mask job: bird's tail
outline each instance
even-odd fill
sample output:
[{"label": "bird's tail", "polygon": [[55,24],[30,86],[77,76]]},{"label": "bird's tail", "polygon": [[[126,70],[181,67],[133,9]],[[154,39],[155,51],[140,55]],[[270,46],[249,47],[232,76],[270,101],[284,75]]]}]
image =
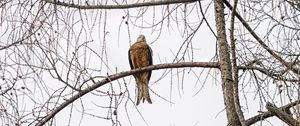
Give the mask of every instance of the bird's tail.
[{"label": "bird's tail", "polygon": [[148,103],[152,104],[152,103],[149,93],[148,84],[147,80],[146,82],[144,82],[139,79],[137,79],[137,83],[138,93],[136,106],[137,104],[138,106],[141,101],[144,102],[145,100],[146,99]]}]

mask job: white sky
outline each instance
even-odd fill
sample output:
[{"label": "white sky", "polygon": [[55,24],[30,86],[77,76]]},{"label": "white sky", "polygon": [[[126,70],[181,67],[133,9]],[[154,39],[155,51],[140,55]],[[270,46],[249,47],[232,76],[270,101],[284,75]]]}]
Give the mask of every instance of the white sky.
[{"label": "white sky", "polygon": [[[216,82],[214,78],[216,73],[213,69],[209,72],[205,70],[198,83],[193,72],[188,73],[190,69],[186,67],[185,72],[185,77],[183,83],[177,81],[176,69],[173,70],[173,78],[172,82],[169,74],[161,80],[159,80],[164,70],[153,71],[150,82],[151,88],[156,94],[150,93],[153,104],[144,103],[136,107],[129,100],[129,104],[126,107],[128,113],[126,114],[123,104],[120,105],[118,111],[118,118],[122,125],[129,125],[128,117],[130,119],[132,126],[141,126],[145,125],[153,126],[157,125],[166,126],[180,126],[187,125],[185,126],[218,125],[225,125],[227,121],[225,115],[223,99],[220,83]],[[108,17],[106,23],[107,32],[109,32],[106,37],[107,47],[107,54],[109,58],[108,63],[112,71],[117,67],[118,71],[129,70],[130,68],[128,62],[127,52],[129,48],[127,28],[125,24],[121,24],[120,32],[120,36],[118,36],[119,25],[121,21],[122,16],[127,15],[121,10],[115,10],[111,11],[108,11]],[[172,28],[168,31],[165,26],[160,37],[155,41],[157,33],[156,32],[152,33],[150,29],[131,27],[130,32],[131,39],[134,42],[139,34],[144,34],[153,51],[153,56],[154,64],[163,63],[169,63],[173,61],[174,57],[174,53],[176,54],[184,39],[178,31],[176,24],[173,21],[171,24]],[[213,35],[205,25],[202,25],[192,41],[194,50],[194,61],[209,61],[215,56],[216,46],[216,41]],[[89,95],[83,97],[82,100],[85,105],[85,109],[94,114],[105,117],[107,113],[107,109],[101,109],[90,102],[97,103],[101,106],[103,102],[108,102],[108,99],[104,100],[99,100],[99,97]],[[91,116],[85,116],[80,124],[85,125],[110,125],[112,121],[108,120],[98,119]],[[136,94],[134,93],[135,83],[132,76],[125,78],[128,87],[130,91],[130,97],[134,102]],[[56,119],[59,125],[63,124],[68,122],[64,117],[70,112],[65,110],[59,113]],[[77,112],[72,119],[71,124],[77,124],[81,115]],[[208,13],[207,17],[211,24],[209,25],[214,26],[214,13]],[[171,84],[172,86],[172,98],[173,105],[171,105],[160,97],[170,100]],[[92,45],[95,50],[99,50],[99,44],[96,40]],[[188,19],[193,20],[200,20],[194,18],[196,13],[192,13]],[[192,69],[198,76],[203,69]],[[151,16],[145,16],[143,17],[152,19],[152,12],[145,13]],[[256,105],[251,103],[252,99],[248,101],[250,108]],[[204,79],[208,73],[209,74],[207,80],[204,85]],[[97,38],[97,34],[103,34],[101,33],[95,32],[94,39]],[[156,7],[157,12],[161,12],[160,7]],[[90,62],[96,65],[99,61],[92,61]],[[99,90],[108,89],[101,86]],[[133,13],[135,9],[131,9],[130,12]],[[119,80],[120,83],[123,84],[123,80]],[[80,112],[81,111],[79,105],[77,106]],[[112,85],[117,84],[117,82],[113,82]],[[161,18],[160,15],[154,18]],[[213,12],[211,7],[210,12]],[[145,119],[146,123],[142,120]]]},{"label": "white sky", "polygon": [[[185,77],[183,83],[177,81],[176,69],[173,70],[172,91],[172,98],[173,105],[171,105],[160,97],[170,100],[171,83],[170,74],[161,80],[157,81],[161,76],[164,70],[153,71],[150,82],[151,88],[156,94],[149,93],[154,103],[150,105],[146,103],[140,105],[136,108],[130,101],[126,107],[132,125],[137,126],[150,125],[148,126],[161,125],[181,126],[184,125],[224,125],[226,121],[221,89],[220,85],[215,83],[211,77],[207,81],[203,87],[202,87],[204,80],[200,79],[200,83],[196,84],[197,79],[194,74],[198,76],[203,69],[193,69],[194,73],[192,72],[188,74],[189,68],[185,69]],[[130,70],[128,61],[127,52],[129,48],[127,28],[125,24],[121,24],[119,39],[118,37],[119,24],[120,24],[122,17],[125,13],[121,10],[115,10],[111,11],[108,11],[107,25],[106,27],[108,32],[107,36],[107,54],[109,58],[108,63],[113,71],[116,66],[119,71]],[[144,34],[153,51],[153,60],[154,64],[163,63],[171,63],[174,58],[174,53],[176,54],[179,48],[184,40],[178,32],[177,27],[175,23],[171,23],[172,28],[168,31],[165,26],[160,37],[155,41],[157,33],[155,32],[151,35],[151,29],[144,29],[134,28],[130,29],[131,38],[134,42],[139,34]],[[210,31],[203,25],[197,33],[193,40],[194,56],[194,61],[210,61],[215,54],[215,39]],[[85,109],[86,109],[93,113],[100,113],[99,116],[106,116],[107,110],[98,108],[89,102],[102,104],[102,102],[110,102],[106,99],[101,101],[99,97],[89,95],[83,97],[82,101],[86,104]],[[81,125],[93,125],[97,124],[110,125],[112,121],[108,120],[99,119],[89,116],[85,116],[82,121]],[[129,125],[128,118],[123,106],[120,104],[118,112],[118,118],[122,125]],[[130,91],[131,99],[135,101],[135,82],[132,76],[126,78],[126,82]],[[59,124],[69,121],[64,118],[69,112],[65,110],[59,113],[56,119]],[[77,112],[72,120],[70,125],[77,124],[81,115]],[[96,40],[91,47],[98,51],[99,44]],[[103,34],[101,33],[95,32],[94,39],[98,39],[97,34]],[[213,76],[216,72],[212,70],[209,76]],[[208,71],[205,71],[201,78],[205,77]],[[161,12],[160,7],[156,7],[157,12]],[[90,61],[95,65],[99,61]],[[194,13],[190,20],[200,20],[198,19],[193,19]],[[100,90],[107,89],[100,86]],[[129,10],[132,14],[135,9]],[[209,18],[213,16],[213,14],[209,14]],[[202,89],[197,95],[196,93],[202,88]],[[122,85],[123,80],[119,80]],[[113,81],[113,85],[118,83]],[[147,124],[143,121],[143,117],[147,123]],[[153,14],[150,10],[149,14]],[[149,17],[143,16],[147,19]],[[157,18],[161,18],[159,15]],[[137,112],[137,108],[140,113]]]}]

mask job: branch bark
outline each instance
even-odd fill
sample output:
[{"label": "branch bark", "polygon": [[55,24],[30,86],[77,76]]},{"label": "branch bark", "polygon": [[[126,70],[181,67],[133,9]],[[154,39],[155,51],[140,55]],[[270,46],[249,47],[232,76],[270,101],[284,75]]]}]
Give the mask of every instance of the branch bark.
[{"label": "branch bark", "polygon": [[239,76],[237,63],[236,48],[235,44],[234,31],[235,17],[236,9],[238,1],[239,0],[234,0],[234,3],[231,16],[230,31],[230,40],[231,52],[233,73],[232,72],[233,80],[233,95],[235,106],[236,111],[242,126],[246,126],[246,124],[243,112],[241,108],[241,106],[239,98]]},{"label": "branch bark", "polygon": [[[111,75],[102,80],[97,82],[91,86],[85,89],[81,90],[76,94],[68,99],[57,107],[53,109],[44,117],[35,125],[37,126],[42,126],[50,120],[59,112],[72,103],[76,100],[88,93],[110,82],[124,77],[129,76],[135,73],[151,70],[155,70],[173,68],[193,67],[204,68],[215,68],[219,69],[219,63],[217,62],[181,62],[183,63],[179,63],[159,64],[150,66],[139,69],[138,69],[127,71],[122,72]],[[238,69],[241,70],[249,70],[253,69],[255,70],[257,69],[256,67],[242,66],[238,66]],[[247,122],[247,124],[251,124],[255,121],[259,121],[257,117],[253,117],[253,119],[249,119],[245,122]],[[271,115],[267,113],[266,115]],[[295,102],[294,104],[291,104],[294,106]],[[257,116],[261,117],[260,115]],[[260,70],[260,69],[257,70],[261,71]]]},{"label": "branch bark", "polygon": [[232,126],[241,126],[241,123],[238,116],[236,111],[233,91],[233,87],[234,83],[232,75],[232,67],[230,59],[229,51],[229,47],[227,43],[226,36],[225,26],[224,11],[224,6],[222,0],[214,0],[215,8],[215,18],[217,33],[218,46],[220,70],[221,70],[221,76],[223,93],[224,101],[226,109],[228,124]]},{"label": "branch bark", "polygon": [[133,8],[142,7],[153,6],[166,5],[182,3],[188,3],[195,2],[198,0],[167,0],[155,1],[139,3],[128,4],[120,5],[101,5],[103,4],[97,5],[82,5],[73,3],[61,2],[58,0],[42,0],[44,1],[48,3],[49,3],[62,6],[71,8],[84,9],[124,9]]},{"label": "branch bark", "polygon": [[57,107],[50,111],[49,112],[45,117],[36,124],[36,126],[42,126],[50,120],[59,112],[79,98],[92,91],[112,81],[131,75],[135,73],[152,70],[157,70],[161,69],[174,68],[191,67],[214,68],[218,68],[219,66],[217,62],[182,62],[184,63],[179,63],[159,64],[146,67],[138,69],[122,72],[112,75],[111,75],[106,78],[102,80],[97,82],[91,86],[85,89],[81,90],[76,94],[70,98],[66,100],[67,101],[61,104]]},{"label": "branch bark", "polygon": [[290,126],[299,126],[299,122],[296,120],[290,115],[280,109],[273,104],[272,104],[269,102],[267,102],[266,106],[267,110],[280,119],[286,123]]},{"label": "branch bark", "polygon": [[[274,113],[272,113],[268,111],[267,111],[265,112],[264,112],[255,116],[252,117],[246,120],[246,125],[248,126],[253,124],[261,120],[263,120],[270,117],[274,116]],[[300,102],[300,100],[296,100],[296,101],[290,103],[279,108],[281,110],[287,110],[294,106],[298,105]]]}]

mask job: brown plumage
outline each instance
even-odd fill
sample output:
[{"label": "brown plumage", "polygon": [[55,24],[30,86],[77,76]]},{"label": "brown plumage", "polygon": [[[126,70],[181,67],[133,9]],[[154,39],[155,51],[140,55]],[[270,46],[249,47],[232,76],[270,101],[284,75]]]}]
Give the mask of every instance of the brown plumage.
[{"label": "brown plumage", "polygon": [[[133,44],[130,48],[128,52],[129,61],[131,69],[135,69],[147,66],[152,65],[152,51],[150,47],[146,42],[145,36],[144,35],[140,35],[137,39],[136,43]],[[144,102],[145,100],[145,99],[151,104],[152,102],[150,98],[148,87],[148,85],[151,75],[151,71],[147,71],[145,72],[137,73],[133,75],[135,78],[138,90],[137,102],[136,105],[138,105],[141,101]]]}]

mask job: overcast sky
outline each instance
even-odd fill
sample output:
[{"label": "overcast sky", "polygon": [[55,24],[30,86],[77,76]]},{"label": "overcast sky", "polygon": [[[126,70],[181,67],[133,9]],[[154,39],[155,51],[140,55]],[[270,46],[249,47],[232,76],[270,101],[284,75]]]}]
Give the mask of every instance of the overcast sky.
[{"label": "overcast sky", "polygon": [[[131,100],[125,107],[123,102],[118,109],[118,118],[121,124],[139,126],[147,125],[151,126],[158,125],[164,126],[168,125],[173,126],[182,126],[221,125],[226,125],[226,114],[224,110],[223,96],[219,80],[220,74],[214,70],[192,69],[187,68],[183,69],[172,69],[172,76],[170,73],[161,79],[166,70],[153,71],[150,83],[151,92],[150,94],[153,104],[145,103],[135,107],[132,102],[135,102],[135,82],[132,76],[124,78],[129,90]],[[145,28],[134,27],[133,22],[129,23],[129,32],[131,40],[131,44],[134,43],[138,35],[144,34],[148,44],[152,47],[153,53],[153,60],[154,64],[167,63],[173,62],[175,56],[187,36],[183,34],[184,25],[181,20],[176,24],[172,19],[170,25],[165,21],[162,28],[161,35],[157,38],[159,31],[157,30],[159,26],[153,28],[149,22],[154,18],[157,23],[161,18],[161,13],[164,12],[165,7],[155,7],[156,14],[153,18],[152,8],[149,8],[143,16]],[[124,71],[130,69],[128,61],[127,52],[130,46],[128,34],[128,29],[124,21],[122,23],[122,16],[127,14],[122,10],[107,10],[106,30],[107,30],[106,42],[108,61],[108,65],[113,72],[116,67],[118,71]],[[216,38],[204,23],[196,33],[194,37],[191,41],[193,46],[193,61],[202,61],[207,62],[213,60],[216,53]],[[87,95],[81,99],[85,106],[86,111],[104,117],[108,114],[108,110],[96,106],[95,104],[102,105],[104,101],[108,103],[108,99],[102,100],[97,96]],[[259,106],[257,99],[254,99],[254,93],[250,91],[247,104],[250,106],[242,106],[245,113],[246,118],[258,114],[257,111],[265,106]],[[91,116],[84,116],[81,125],[111,124],[110,120],[98,119]],[[94,41],[90,44],[92,48],[100,52],[102,48],[98,48],[102,42],[98,42],[98,35],[103,34],[101,30],[96,29],[92,37]],[[198,18],[196,10],[193,10],[186,19],[196,28],[202,18]],[[206,16],[211,25],[214,29],[214,19],[213,6],[211,6]],[[58,123],[69,121],[61,117],[65,117],[69,111],[65,110],[59,113],[56,119]],[[78,112],[72,120],[70,124],[77,124],[81,116]],[[113,85],[124,84],[123,79],[113,83]],[[136,15],[136,9],[130,9],[131,16]],[[98,89],[104,91],[109,86],[103,86]],[[98,61],[94,61],[92,57],[91,63],[97,65]],[[163,99],[171,100],[174,104],[171,104]],[[135,25],[140,26],[142,21],[138,21]],[[180,20],[182,13],[177,15]],[[77,104],[78,111],[82,111]],[[183,55],[181,50],[179,56]],[[255,111],[249,111],[247,108],[251,109]],[[191,61],[191,58],[184,60]],[[132,17],[131,21],[136,20]],[[255,104],[251,103],[256,100]],[[184,79],[182,79],[184,72]],[[244,100],[240,100],[244,103]]]}]

